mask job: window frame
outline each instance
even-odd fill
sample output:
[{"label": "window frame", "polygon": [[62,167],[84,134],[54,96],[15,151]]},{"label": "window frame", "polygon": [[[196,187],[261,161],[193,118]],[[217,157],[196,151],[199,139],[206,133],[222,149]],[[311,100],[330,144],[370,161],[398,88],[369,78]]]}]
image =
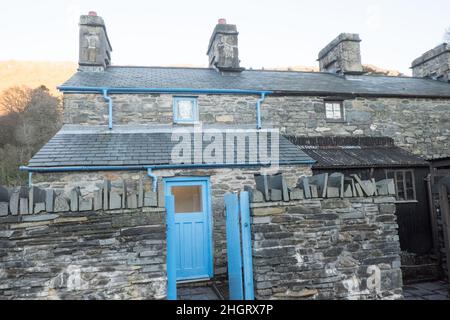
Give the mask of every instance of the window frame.
[{"label": "window frame", "polygon": [[[386,175],[386,179],[394,179],[395,188],[396,194],[396,202],[399,203],[414,203],[418,202],[416,189],[415,178],[414,170],[412,169],[386,169],[385,171]],[[411,174],[413,197],[413,199],[406,199],[407,197],[407,193],[406,178],[405,178],[407,173]],[[402,175],[403,192],[405,196],[405,199],[400,199],[399,196],[397,173],[401,173]],[[393,173],[393,178],[389,178],[389,173]]]},{"label": "window frame", "polygon": [[[344,101],[342,100],[324,100],[324,106],[325,118],[326,122],[335,123],[341,123],[346,122],[345,111],[344,105]],[[327,115],[327,104],[339,104],[340,111],[341,117],[338,119],[332,118],[328,118]]]},{"label": "window frame", "polygon": [[[198,99],[198,97],[188,96],[174,96],[173,99],[173,122],[176,124],[194,124],[198,122],[199,120]],[[178,111],[178,105],[179,101],[186,101],[184,100],[192,101],[193,103],[192,118],[186,119],[179,119],[178,116],[179,112]]]}]

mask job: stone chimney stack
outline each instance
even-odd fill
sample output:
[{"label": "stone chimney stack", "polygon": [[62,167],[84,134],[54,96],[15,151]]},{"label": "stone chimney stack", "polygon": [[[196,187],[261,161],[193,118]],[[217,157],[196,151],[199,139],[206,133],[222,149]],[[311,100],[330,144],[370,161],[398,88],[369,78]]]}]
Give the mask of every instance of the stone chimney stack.
[{"label": "stone chimney stack", "polygon": [[444,43],[425,53],[420,57],[414,60],[412,63],[413,76],[416,77],[429,78],[446,82],[450,82],[450,44]]},{"label": "stone chimney stack", "polygon": [[229,72],[240,72],[245,69],[240,67],[240,63],[238,49],[238,34],[236,25],[228,24],[225,19],[219,19],[218,23],[215,28],[210,39],[207,54],[209,58],[209,67],[217,69],[218,71]]},{"label": "stone chimney stack", "polygon": [[361,59],[360,44],[361,40],[358,34],[342,33],[325,47],[325,48],[320,51],[318,59],[321,72],[327,72],[341,74],[364,74]]},{"label": "stone chimney stack", "polygon": [[104,71],[111,63],[111,56],[112,48],[110,43],[108,37],[104,21],[101,17],[97,16],[96,12],[91,11],[88,15],[84,15],[80,16],[80,21],[79,26],[80,30],[79,35],[79,71],[99,72]]}]

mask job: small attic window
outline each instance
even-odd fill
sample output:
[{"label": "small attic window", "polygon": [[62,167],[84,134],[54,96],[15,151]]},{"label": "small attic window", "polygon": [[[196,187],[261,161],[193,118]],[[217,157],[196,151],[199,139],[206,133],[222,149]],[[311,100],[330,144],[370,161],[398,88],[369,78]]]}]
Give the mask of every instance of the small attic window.
[{"label": "small attic window", "polygon": [[345,121],[345,117],[344,110],[343,101],[326,101],[324,102],[325,106],[325,116],[327,121],[330,122],[341,122]]},{"label": "small attic window", "polygon": [[197,122],[199,117],[198,114],[197,97],[173,97],[173,103],[174,123],[180,123],[191,124]]}]

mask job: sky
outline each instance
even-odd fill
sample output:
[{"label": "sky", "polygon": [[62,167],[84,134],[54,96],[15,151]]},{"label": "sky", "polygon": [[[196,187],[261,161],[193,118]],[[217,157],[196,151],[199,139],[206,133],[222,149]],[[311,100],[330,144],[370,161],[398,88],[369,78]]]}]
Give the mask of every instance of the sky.
[{"label": "sky", "polygon": [[445,29],[450,26],[450,0],[341,0],[337,1],[325,0],[221,0],[159,0],[81,0],[77,1],[47,0],[32,1],[20,0],[9,1],[1,0],[0,5],[0,60],[78,61],[78,27],[79,15],[94,11],[104,18],[113,49],[111,62],[116,65],[135,65],[158,66],[178,65],[207,66],[206,50],[210,35],[219,18],[226,18],[228,23],[236,24],[239,32],[239,45],[241,66],[254,69],[293,66],[317,66],[317,53],[341,32],[359,33],[362,40],[361,46],[363,63],[400,71],[406,74],[411,74],[409,67],[412,61],[426,51],[442,43]]}]

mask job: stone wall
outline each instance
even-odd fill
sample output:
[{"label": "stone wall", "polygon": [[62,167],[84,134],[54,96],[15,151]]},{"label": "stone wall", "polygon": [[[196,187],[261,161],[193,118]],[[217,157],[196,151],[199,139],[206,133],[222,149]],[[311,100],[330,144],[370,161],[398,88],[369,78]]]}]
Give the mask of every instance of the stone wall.
[{"label": "stone wall", "polygon": [[[303,136],[325,136],[329,135],[356,136],[391,136],[397,145],[425,158],[449,156],[450,144],[450,100],[440,99],[382,98],[363,98],[349,99],[344,102],[346,117],[346,121],[341,123],[331,123],[326,121],[323,97],[287,96],[268,96],[261,107],[263,126],[271,125],[280,129],[282,133]],[[173,124],[172,103],[172,95],[162,94],[117,94],[111,95],[114,102],[114,124]],[[255,105],[259,97],[240,95],[199,95],[198,100],[200,121],[209,124],[215,123],[226,124],[256,124]],[[64,96],[64,122],[68,124],[107,124],[108,115],[107,106],[101,95],[89,94],[66,94]]]},{"label": "stone wall", "polygon": [[[153,171],[158,177],[158,207],[164,207],[164,187],[163,178],[179,176],[196,177],[210,177],[212,201],[213,231],[214,255],[214,273],[217,279],[225,279],[227,275],[227,269],[225,217],[224,197],[225,193],[239,191],[243,190],[245,186],[255,187],[255,183],[254,174],[261,174],[261,168],[254,168],[232,169],[168,170]],[[102,184],[105,179],[111,180],[111,184],[121,183],[123,179],[127,181],[138,181],[142,177],[144,181],[144,186],[149,186],[152,180],[146,176],[146,172],[120,171],[110,172],[72,173],[36,174],[33,176],[35,186],[50,188],[59,188],[68,192],[75,186],[80,186],[80,192],[87,197]],[[295,187],[297,181],[300,176],[309,176],[312,174],[310,166],[281,166],[280,171],[284,176],[289,187]]]},{"label": "stone wall", "polygon": [[166,295],[166,283],[165,212],[163,208],[145,208],[144,209],[86,212],[43,213],[36,215],[0,217],[0,299],[164,299]]},{"label": "stone wall", "polygon": [[256,299],[402,299],[402,281],[400,255],[400,249],[395,212],[395,199],[390,197],[374,197],[368,198],[334,199],[320,199],[273,203],[252,203],[253,260],[255,292]]}]

